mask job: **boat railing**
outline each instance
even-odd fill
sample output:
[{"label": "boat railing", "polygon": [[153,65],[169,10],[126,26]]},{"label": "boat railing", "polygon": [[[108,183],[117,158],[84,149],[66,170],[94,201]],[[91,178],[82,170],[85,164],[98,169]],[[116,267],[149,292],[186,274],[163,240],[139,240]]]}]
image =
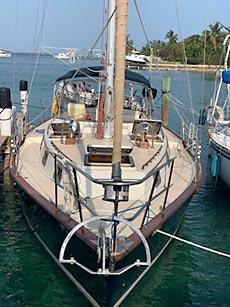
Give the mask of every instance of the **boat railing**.
[{"label": "boat railing", "polygon": [[[58,207],[58,186],[61,187],[61,186],[57,179],[57,161],[59,160],[64,166],[67,172],[73,175],[74,186],[73,193],[76,201],[81,223],[83,221],[82,212],[83,207],[89,211],[92,216],[98,216],[98,214],[88,202],[88,197],[84,198],[80,196],[80,191],[78,182],[79,174],[83,175],[88,180],[95,184],[102,185],[104,189],[104,200],[110,201],[115,203],[117,198],[118,201],[128,201],[129,195],[129,187],[142,184],[151,178],[153,181],[150,187],[149,192],[146,196],[146,200],[139,207],[129,207],[128,209],[121,212],[118,211],[117,214],[123,213],[126,211],[135,211],[132,215],[126,218],[127,221],[131,222],[143,214],[139,228],[141,228],[148,223],[148,213],[154,200],[159,199],[163,194],[161,210],[164,212],[167,203],[168,193],[171,186],[172,185],[171,180],[175,157],[166,161],[158,167],[151,171],[142,178],[138,179],[130,179],[115,181],[112,179],[95,179],[75,164],[69,160],[64,159],[57,153],[53,153],[55,162],[55,167],[56,171],[54,173],[55,187],[55,203]],[[160,178],[160,172],[166,168],[170,169],[165,174],[164,185],[155,193],[154,193]]]},{"label": "boat railing", "polygon": [[[131,216],[126,218],[126,220],[130,222],[134,220],[142,213],[144,209],[147,211],[148,210],[151,203],[152,202],[159,197],[168,190],[168,186],[165,187],[153,196],[149,197],[148,201],[147,201],[139,207],[139,209]],[[78,199],[79,204],[83,206],[94,216],[98,216],[98,213],[91,207],[93,206],[88,205],[87,199],[79,198]],[[137,208],[131,207],[126,210],[118,211],[118,214],[123,213],[136,209]],[[148,212],[146,212],[143,219],[141,225],[143,226],[147,213]],[[164,204],[166,204],[166,200],[165,198]],[[169,186],[171,186],[170,184]],[[80,209],[80,206],[79,207]]]},{"label": "boat railing", "polygon": [[[147,175],[140,179],[134,180],[127,180],[115,181],[111,179],[95,179],[69,160],[65,161],[66,168],[71,170],[73,174],[75,183],[75,195],[78,205],[78,209],[80,218],[80,222],[68,233],[62,245],[59,256],[59,260],[61,263],[75,265],[92,275],[98,275],[109,276],[120,275],[135,267],[143,267],[150,266],[152,261],[151,258],[150,248],[147,240],[141,230],[148,222],[148,212],[153,201],[165,193],[162,202],[161,211],[164,212],[167,201],[168,194],[171,183],[172,172],[175,158],[172,158],[161,165],[154,170],[150,171]],[[80,173],[93,183],[103,185],[105,192],[104,200],[106,197],[106,188],[111,192],[111,187],[119,194],[114,196],[114,205],[116,208],[116,202],[125,200],[123,194],[129,191],[128,190],[129,186],[136,185],[143,183],[153,177],[153,182],[148,195],[146,195],[146,202],[140,206],[138,210],[133,215],[126,218],[121,216],[119,211],[110,215],[98,215],[96,211],[87,204],[87,200],[81,198],[78,183],[78,173]],[[65,251],[70,240],[80,229],[91,223],[95,224],[96,221],[100,222],[98,227],[97,242],[97,250],[100,256],[97,269],[93,269],[85,265],[72,257],[68,259],[66,258]],[[123,227],[128,227],[139,236],[140,242],[143,246],[145,251],[144,255],[145,259],[137,259],[116,270],[114,265],[112,265],[117,253],[116,249],[119,239],[117,227],[119,223],[125,226]],[[169,167],[168,179],[164,184],[163,188],[155,194],[154,193],[157,183],[159,179],[160,171],[167,167]],[[111,224],[112,237],[111,238],[111,243],[109,243],[104,227],[103,223],[107,223]],[[83,219],[82,206],[83,206],[90,212],[92,216],[91,218]],[[139,225],[131,222],[142,214],[142,217]],[[110,257],[109,265],[107,259],[109,253]],[[120,191],[122,195],[121,200],[119,195]]]},{"label": "boat railing", "polygon": [[185,149],[194,157],[196,157],[196,160],[195,158],[196,163],[199,163],[200,153],[200,147],[198,139],[198,129],[191,121],[188,125],[183,119],[182,121],[182,138]]},{"label": "boat railing", "polygon": [[[113,217],[104,215],[106,216],[95,216],[85,220],[80,223],[73,228],[68,234],[62,244],[59,255],[59,259],[60,263],[69,264],[73,265],[74,264],[87,272],[92,275],[103,275],[107,276],[116,275],[120,275],[135,267],[147,266],[151,265],[151,254],[149,245],[146,239],[141,230],[128,221],[120,217]],[[119,223],[123,223],[128,226],[138,235],[140,239],[143,244],[145,252],[145,260],[143,261],[137,259],[133,262],[127,265],[116,270],[111,270],[106,264],[106,260],[107,256],[106,255],[107,251],[106,246],[106,240],[105,233],[104,229],[102,225],[99,226],[100,237],[102,242],[101,247],[102,256],[101,257],[101,267],[97,270],[93,270],[79,262],[73,256],[68,259],[65,258],[65,251],[69,242],[74,235],[78,231],[83,227],[90,223],[94,223],[96,221],[104,221],[114,223],[114,222]]]},{"label": "boat railing", "polygon": [[[105,192],[104,195],[104,200],[115,202],[116,194],[118,192],[118,201],[127,201],[129,197],[129,187],[142,184],[151,178],[153,181],[150,187],[149,192],[146,196],[146,200],[137,208],[129,207],[128,211],[134,211],[134,214],[126,218],[128,222],[135,220],[145,209],[140,227],[140,228],[144,225],[148,212],[153,201],[163,195],[164,195],[162,202],[162,212],[164,212],[167,201],[169,189],[171,185],[171,179],[175,157],[172,158],[166,161],[156,168],[147,173],[143,178],[135,179],[122,179],[118,181],[111,179],[95,178],[76,165],[76,164],[62,156],[62,154],[56,151],[50,152],[54,159],[55,202],[56,208],[58,205],[58,187],[64,188],[63,184],[58,180],[57,175],[58,171],[57,170],[58,164],[61,163],[68,174],[72,173],[74,181],[74,188],[73,192],[78,206],[80,218],[81,222],[83,220],[82,215],[82,206],[88,210],[92,216],[97,216],[98,214],[88,203],[88,197],[84,198],[80,197],[78,179],[80,174],[92,183],[103,186]],[[159,180],[160,174],[166,167],[170,170],[163,175],[165,176],[164,185],[155,193],[155,189]]]},{"label": "boat railing", "polygon": [[[135,267],[143,267],[150,266],[152,261],[151,258],[150,248],[146,238],[140,229],[147,225],[149,219],[148,214],[150,207],[154,200],[164,194],[160,208],[163,215],[167,202],[168,194],[170,189],[175,157],[168,160],[154,170],[152,170],[142,178],[134,180],[130,179],[115,181],[112,179],[98,179],[94,178],[72,162],[67,160],[61,162],[65,162],[65,167],[71,171],[73,175],[75,183],[75,188],[74,195],[77,201],[80,221],[67,235],[60,250],[59,261],[64,264],[78,265],[78,267],[92,275],[98,275],[109,276],[120,275]],[[87,200],[80,197],[80,192],[78,184],[78,177],[79,173],[92,182],[103,186],[105,190],[104,200],[114,201],[114,208],[118,205],[119,201],[124,201],[129,199],[124,194],[129,192],[129,187],[132,186],[141,184],[151,178],[153,181],[150,187],[150,191],[146,196],[146,202],[139,207],[136,211],[130,207],[126,210],[132,209],[136,212],[127,218],[123,216],[121,218],[121,212],[115,210],[113,214],[109,215],[98,215],[96,211],[88,205]],[[88,266],[86,266],[77,259],[71,256],[69,258],[65,252],[72,237],[83,228],[92,223],[95,225],[96,220],[98,223],[97,238],[95,242],[97,242],[97,250],[100,256],[97,269],[93,269]],[[144,255],[145,259],[137,259],[116,270],[112,265],[115,260],[117,254],[116,249],[119,239],[118,228],[117,230],[118,224],[122,224],[123,227],[128,227],[139,236],[140,244],[142,244],[144,248]],[[155,189],[159,180],[160,174],[165,168],[168,168],[167,175],[167,180],[165,180],[162,188],[155,193]],[[111,224],[111,241],[109,240],[104,227],[104,223],[108,223]],[[83,220],[82,207],[83,206],[90,211],[91,217]],[[139,225],[132,222],[132,221],[142,214]],[[106,199],[107,197],[111,197],[111,190],[114,190],[114,198]],[[106,190],[109,189],[109,196],[106,196]],[[110,255],[110,260],[108,265],[108,255]]]},{"label": "boat railing", "polygon": [[170,165],[175,159],[177,157],[173,157],[162,164],[158,167],[147,173],[143,178],[137,179],[131,179],[127,180],[115,181],[112,179],[97,179],[93,177],[87,173],[75,164],[69,160],[66,160],[65,162],[66,166],[70,166],[73,169],[80,173],[92,182],[98,184],[105,186],[111,186],[111,184],[118,187],[125,186],[138,185],[143,183],[148,179],[165,167]]}]

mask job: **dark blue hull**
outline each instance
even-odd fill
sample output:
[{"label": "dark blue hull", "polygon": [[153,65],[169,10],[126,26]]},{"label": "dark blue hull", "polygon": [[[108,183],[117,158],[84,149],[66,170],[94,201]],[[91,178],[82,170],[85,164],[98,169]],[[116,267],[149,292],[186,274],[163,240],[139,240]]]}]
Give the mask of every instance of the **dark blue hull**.
[{"label": "dark blue hull", "polygon": [[[119,276],[103,276],[91,275],[75,265],[61,265],[58,260],[61,247],[67,233],[66,229],[53,217],[38,205],[34,203],[33,199],[27,197],[23,208],[26,219],[38,239],[48,252],[67,275],[79,289],[86,298],[90,301],[92,305],[107,306],[118,306],[142,277],[146,274],[159,257],[170,242],[170,238],[162,235],[158,233],[154,233],[148,237],[148,242],[151,252],[152,263],[148,268],[144,267],[136,267]],[[96,252],[77,237],[75,237],[71,242],[67,252],[70,255],[74,256],[78,261],[94,270],[97,270],[97,265],[98,257]],[[162,225],[161,229],[172,234],[176,232],[182,221],[187,202],[187,200],[174,215]],[[115,265],[117,269],[135,261],[137,259],[143,259],[144,255],[144,247],[138,246],[122,260]]]}]

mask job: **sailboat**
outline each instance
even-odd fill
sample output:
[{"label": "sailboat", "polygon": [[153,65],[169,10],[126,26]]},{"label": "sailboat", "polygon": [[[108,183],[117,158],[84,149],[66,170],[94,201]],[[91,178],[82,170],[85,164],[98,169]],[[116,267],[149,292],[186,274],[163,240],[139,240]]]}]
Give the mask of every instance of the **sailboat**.
[{"label": "sailboat", "polygon": [[228,64],[230,48],[230,34],[227,34],[224,40],[223,45],[225,49],[224,69],[217,71],[215,79],[215,84],[214,93],[207,111],[207,133],[209,141],[210,154],[211,160],[211,175],[216,178],[216,183],[219,177],[226,187],[230,188],[230,179],[229,175],[230,169],[230,109],[229,111],[230,104],[230,72],[228,69]]},{"label": "sailboat", "polygon": [[[14,142],[10,165],[11,176],[17,187],[23,191],[27,198],[23,207],[25,217],[34,234],[59,266],[93,306],[119,306],[140,281],[149,271],[171,241],[170,237],[160,235],[159,228],[174,235],[181,223],[186,206],[193,195],[198,191],[201,175],[198,139],[194,127],[183,124],[183,138],[162,124],[161,119],[156,119],[153,110],[153,99],[156,93],[149,81],[143,75],[125,69],[125,55],[128,0],[111,1],[109,3],[109,25],[106,61],[102,66],[88,67],[72,70],[57,78],[54,88],[51,117],[32,128],[28,128],[28,83],[22,80],[20,84],[22,108],[16,119],[13,138]],[[80,99],[79,93],[69,95],[66,85],[76,86],[84,81],[86,85],[90,81],[98,80],[94,88],[99,97],[96,105],[90,108]],[[125,108],[125,82],[129,85],[141,87],[141,105],[137,108]],[[116,27],[116,40],[114,45],[115,33]]]}]

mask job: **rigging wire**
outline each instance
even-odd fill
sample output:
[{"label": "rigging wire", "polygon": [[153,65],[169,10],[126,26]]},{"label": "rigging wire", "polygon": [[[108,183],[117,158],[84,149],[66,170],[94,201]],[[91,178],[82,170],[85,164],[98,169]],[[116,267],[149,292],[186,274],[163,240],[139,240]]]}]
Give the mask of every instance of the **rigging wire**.
[{"label": "rigging wire", "polygon": [[[43,37],[44,31],[44,27],[46,16],[48,5],[48,0],[43,0],[43,5],[41,8],[41,3],[39,0],[38,2],[36,18],[35,30],[33,50],[33,57],[35,54],[35,62],[34,67],[32,72],[32,76],[29,84],[30,84],[28,92],[28,100],[32,88],[37,71],[40,60],[41,52],[41,48],[40,48]],[[28,126],[32,124],[34,122],[39,118],[45,114],[47,110],[51,108],[50,106],[44,107],[43,105],[40,107],[31,105],[30,108],[36,109],[42,109],[41,113],[39,114],[28,123]],[[39,23],[40,15],[41,16],[41,20]]]},{"label": "rigging wire", "polygon": [[[44,24],[47,8],[48,4],[48,0],[44,0],[44,4],[43,8],[41,24],[40,29],[38,35],[37,45],[34,41],[35,46],[34,50],[37,51],[39,46],[41,45],[40,42],[42,41],[44,28]],[[35,63],[34,71],[32,76],[30,86],[29,85],[28,97],[29,99],[30,91],[31,89],[34,81],[38,66],[40,57],[40,51],[37,55],[37,59]],[[38,18],[39,18],[38,14],[37,17]],[[37,27],[36,30],[37,32]],[[40,1],[39,2],[40,4]]]},{"label": "rigging wire", "polygon": [[[14,50],[13,69],[13,77],[12,92],[14,95],[16,84],[16,55],[17,46],[16,42],[17,42],[16,36],[17,38],[18,22],[18,13],[19,15],[18,6],[18,0],[16,0],[15,7],[15,15],[14,44]],[[37,6],[36,13],[37,11],[36,18],[35,32],[34,39],[33,54],[37,54],[36,53],[37,48],[38,50],[39,40],[36,45],[36,39],[38,31],[39,17],[40,7],[41,1],[38,1]],[[33,85],[33,83],[37,69],[39,60],[40,54],[38,54],[38,57],[34,68],[32,72],[32,77],[30,83],[30,88],[28,91],[28,96]],[[46,7],[47,9],[48,0],[44,0],[44,7],[42,19],[42,29],[44,23],[45,15]],[[40,31],[40,38],[43,36],[41,35],[42,31]],[[14,105],[21,104],[19,103],[15,102]],[[16,100],[13,97],[12,101]],[[35,108],[39,108],[36,105]]]},{"label": "rigging wire", "polygon": [[[183,38],[182,37],[181,25],[181,21],[179,9],[178,4],[178,0],[175,0],[176,9],[177,15],[178,24],[179,34],[180,39],[182,42],[182,50],[183,60],[186,66],[187,66],[187,60],[185,47],[185,43]],[[186,70],[186,74],[187,78],[188,88],[190,101],[191,109],[193,109],[193,103],[191,90],[190,79],[188,70]],[[192,114],[192,122],[195,123],[195,121],[193,113]]]},{"label": "rigging wire", "polygon": [[[192,122],[195,123],[195,120],[194,115],[198,115],[198,113],[194,110],[193,106],[191,90],[189,74],[187,70],[187,77],[189,93],[190,104],[190,108],[187,108],[181,101],[180,103],[181,107],[183,104],[183,109],[187,109],[190,110],[190,114],[192,115]],[[142,28],[148,45],[149,45],[151,53],[151,55],[153,55],[153,51],[150,40],[147,34],[140,12],[137,2],[137,0],[133,0],[138,16],[140,23]],[[176,2],[176,10],[177,12],[178,22],[180,37],[182,37],[181,32],[181,25],[177,0],[175,0]],[[185,63],[185,65],[187,65],[185,45],[183,40],[182,39],[183,47],[183,60]],[[183,117],[177,108],[175,107],[177,113],[180,118],[182,118]],[[170,94],[169,98],[172,99],[174,99],[174,106],[176,105],[175,100],[171,94]],[[151,69],[152,65],[149,65],[150,69],[150,76],[151,74]],[[160,75],[162,79],[162,74],[160,70]],[[152,64],[152,60],[151,58],[151,62]],[[176,101],[179,102],[179,100]]]},{"label": "rigging wire", "polygon": [[[95,48],[101,38],[102,40],[102,46],[103,44],[103,36],[113,15],[115,14],[115,10],[112,15],[110,17],[106,24],[103,24],[103,29],[102,30],[96,39],[91,48],[87,49],[88,53],[83,60],[84,61],[78,62],[81,63],[80,67],[77,68],[71,64],[74,64],[74,61],[70,61],[70,63],[67,62],[62,59],[58,59],[62,62],[73,67],[77,70],[84,66],[87,59],[90,55],[92,55],[93,50],[97,50],[102,52],[103,54],[103,46],[101,49],[97,49]],[[44,47],[46,46],[42,47],[44,50],[44,51],[53,56],[54,54],[47,49],[62,49],[70,51],[83,50],[85,49],[68,48],[58,47]],[[105,11],[105,0],[104,0],[103,11]],[[103,19],[103,23],[104,23],[104,17]]]},{"label": "rigging wire", "polygon": [[[102,29],[104,27],[105,23],[105,15],[106,11],[105,6],[106,8],[105,1],[105,0],[103,2],[103,8],[102,13],[103,11],[102,16]],[[102,35],[101,44],[101,49],[103,52],[104,44],[104,35]],[[108,12],[107,13],[108,15]]]},{"label": "rigging wire", "polygon": [[35,24],[35,28],[34,33],[35,33],[33,43],[33,53],[35,53],[37,49],[36,46],[36,38],[38,35],[38,23],[40,12],[40,6],[41,2],[39,1],[38,0],[37,4]]},{"label": "rigging wire", "polygon": [[[103,18],[102,25],[102,30],[96,39],[92,46],[92,47],[87,50],[88,52],[86,56],[83,60],[77,63],[81,64],[77,67],[73,66],[74,62],[72,61],[69,63],[61,59],[59,60],[61,61],[67,65],[68,65],[75,68],[77,74],[79,70],[84,66],[88,56],[89,57],[92,54],[93,50],[98,50],[95,48],[100,40],[100,39],[102,40],[101,45],[102,43],[102,46],[100,50],[102,53],[102,59],[104,54],[103,49],[103,37],[108,25],[115,13],[115,9],[108,19],[106,23],[105,24],[104,17]],[[88,77],[96,82],[100,83],[100,81],[99,81],[94,78],[93,78],[85,73],[82,73],[86,76],[84,77]],[[103,17],[104,15],[106,11],[105,6],[105,0],[104,0],[103,4]],[[54,54],[46,49],[51,47],[43,47],[44,50],[48,53],[52,55]],[[75,73],[68,81],[67,83],[69,83],[74,79],[75,75]],[[62,49],[66,49],[68,48],[64,48]]]},{"label": "rigging wire", "polygon": [[[201,99],[201,110],[203,110],[204,106],[204,97],[205,81],[205,71],[203,71],[202,78],[202,82]],[[206,61],[206,56],[207,40],[207,30],[206,30],[204,32],[204,46],[203,61],[203,65],[205,65]],[[204,28],[206,29],[207,22],[207,0],[205,2],[205,26]],[[199,137],[201,143],[202,137],[201,128],[199,131]]]},{"label": "rigging wire", "polygon": [[[89,50],[88,54],[89,56],[91,52],[92,54],[92,50],[94,50],[101,38],[102,42],[103,45],[103,38],[105,32],[107,28],[109,23],[114,15],[116,10],[114,10],[111,15],[108,19],[106,23],[103,26],[102,30],[95,41],[92,46]],[[81,68],[82,67],[83,67],[85,63],[86,59],[82,62]],[[103,50],[103,46],[102,46],[101,50]]]},{"label": "rigging wire", "polygon": [[13,95],[15,91],[16,77],[16,44],[17,38],[16,40],[17,34],[18,18],[18,0],[16,0],[15,13],[15,22],[14,39],[14,51],[13,68],[13,82],[12,89]]},{"label": "rigging wire", "polygon": [[[153,50],[151,43],[149,39],[146,31],[145,28],[143,20],[141,16],[139,8],[137,4],[137,0],[133,0],[134,2],[135,7],[139,18],[140,23],[144,33],[144,35],[146,39],[148,46],[149,44],[150,52],[150,64],[152,64]],[[149,65],[149,80],[151,83],[151,77],[152,65]]]},{"label": "rigging wire", "polygon": [[[170,101],[173,103],[174,107],[177,112],[179,117],[181,118],[179,119],[186,118],[188,122],[189,120],[185,114],[183,114],[185,109],[186,110],[187,110],[194,115],[198,116],[199,114],[200,113],[195,110],[190,108],[191,107],[186,107],[185,104],[183,104],[180,100],[175,97],[170,93],[169,95],[168,93]],[[179,106],[182,110],[182,112],[179,111]]]}]

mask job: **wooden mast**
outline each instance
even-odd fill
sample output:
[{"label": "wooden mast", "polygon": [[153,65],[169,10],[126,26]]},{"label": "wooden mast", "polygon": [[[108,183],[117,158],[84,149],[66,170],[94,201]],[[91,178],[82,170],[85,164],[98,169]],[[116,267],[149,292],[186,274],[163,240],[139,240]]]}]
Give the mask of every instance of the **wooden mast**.
[{"label": "wooden mast", "polygon": [[125,65],[126,43],[127,24],[128,6],[128,0],[116,0],[116,27],[115,50],[115,75],[114,110],[114,135],[113,144],[112,167],[113,167],[112,174],[112,179],[121,179],[121,154],[122,134],[123,112],[124,95],[125,75]]}]

